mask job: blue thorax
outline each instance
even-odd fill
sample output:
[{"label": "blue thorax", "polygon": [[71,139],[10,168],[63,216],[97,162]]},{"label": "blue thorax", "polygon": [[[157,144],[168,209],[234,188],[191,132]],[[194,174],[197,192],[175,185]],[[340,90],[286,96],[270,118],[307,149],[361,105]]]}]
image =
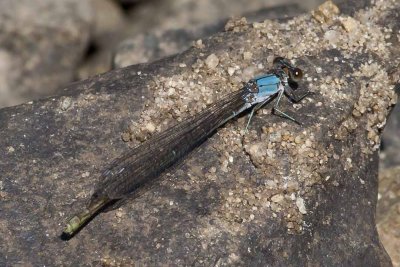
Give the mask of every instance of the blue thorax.
[{"label": "blue thorax", "polygon": [[279,90],[280,85],[281,81],[280,77],[275,74],[265,74],[267,75],[262,75],[252,79],[257,85],[259,90],[257,94],[258,97],[264,97],[276,94]]}]

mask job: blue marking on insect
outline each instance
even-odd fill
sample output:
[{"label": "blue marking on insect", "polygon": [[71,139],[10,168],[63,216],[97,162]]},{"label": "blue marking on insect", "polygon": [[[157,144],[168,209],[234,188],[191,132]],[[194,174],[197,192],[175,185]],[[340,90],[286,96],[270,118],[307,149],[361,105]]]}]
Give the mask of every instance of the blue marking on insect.
[{"label": "blue marking on insect", "polygon": [[266,75],[259,76],[253,79],[253,81],[257,84],[259,90],[257,94],[257,97],[264,98],[264,97],[276,94],[280,89],[281,82],[281,78],[278,76],[274,74],[270,74]]},{"label": "blue marking on insect", "polygon": [[273,63],[275,68],[272,73],[262,75],[250,80],[245,86],[245,88],[250,94],[245,97],[246,104],[240,111],[253,107],[251,113],[250,113],[248,122],[246,126],[246,131],[255,112],[261,108],[267,103],[275,97],[277,97],[273,110],[274,113],[278,115],[300,124],[297,120],[280,110],[279,105],[281,99],[284,94],[289,97],[292,102],[296,103],[300,101],[305,97],[311,93],[307,92],[301,97],[296,96],[293,91],[298,87],[294,88],[293,89],[290,83],[295,84],[303,77],[302,70],[293,66],[285,59],[281,57],[275,58]]},{"label": "blue marking on insect", "polygon": [[267,101],[279,93],[282,93],[285,89],[286,84],[287,86],[287,76],[283,73],[280,75],[276,73],[272,73],[259,76],[250,80],[246,85],[247,90],[252,93],[246,97],[247,104],[246,109],[255,104],[259,103],[263,103],[262,105]]}]

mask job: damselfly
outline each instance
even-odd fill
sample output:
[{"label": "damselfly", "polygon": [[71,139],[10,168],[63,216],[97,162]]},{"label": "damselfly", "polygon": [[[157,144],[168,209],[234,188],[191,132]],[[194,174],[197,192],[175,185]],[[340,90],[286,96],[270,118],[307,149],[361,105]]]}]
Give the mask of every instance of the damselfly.
[{"label": "damselfly", "polygon": [[63,234],[67,238],[71,237],[96,214],[132,195],[138,189],[160,176],[195,148],[205,141],[217,128],[246,110],[252,108],[246,128],[247,129],[254,113],[273,98],[277,98],[273,109],[274,113],[297,123],[295,119],[280,110],[279,105],[281,99],[284,94],[293,102],[298,102],[308,95],[307,93],[300,97],[296,96],[293,90],[297,88],[297,81],[303,77],[302,70],[295,67],[282,57],[276,57],[273,63],[273,68],[268,74],[257,77],[244,84],[241,89],[227,95],[201,112],[156,135],[142,144],[132,149],[128,153],[117,159],[101,174],[101,179],[95,190],[87,207],[84,211],[69,220]]}]

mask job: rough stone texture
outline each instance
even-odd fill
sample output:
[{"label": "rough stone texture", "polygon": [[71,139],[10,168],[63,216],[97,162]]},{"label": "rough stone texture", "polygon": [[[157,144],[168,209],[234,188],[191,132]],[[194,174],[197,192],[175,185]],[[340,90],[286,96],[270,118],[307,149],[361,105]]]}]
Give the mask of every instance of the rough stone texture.
[{"label": "rough stone texture", "polygon": [[391,115],[388,121],[388,124],[383,134],[383,144],[381,156],[381,163],[380,168],[389,168],[397,166],[400,166],[400,141],[399,137],[400,129],[400,106],[396,106]]},{"label": "rough stone texture", "polygon": [[[95,16],[93,37],[91,41],[91,49],[94,53],[89,56],[79,70],[79,78],[83,79],[109,70],[113,67],[123,67],[134,64],[152,61],[183,51],[190,47],[192,41],[208,36],[222,30],[227,18],[233,15],[244,15],[248,18],[252,17],[256,20],[270,19],[296,15],[315,6],[318,1],[312,0],[304,1],[299,4],[293,4],[293,0],[283,1],[258,0],[249,2],[244,0],[205,0],[201,1],[189,0],[168,0],[148,1],[138,4],[125,2],[121,3],[125,10],[123,14],[120,6],[117,5],[117,1],[106,0],[92,1]],[[117,53],[116,60],[111,61],[111,57]],[[99,39],[99,29],[101,34]],[[120,46],[116,45],[122,42]]]},{"label": "rough stone texture", "polygon": [[25,0],[21,1],[5,0],[0,2],[0,20],[1,24],[0,37],[0,107],[15,105],[36,98],[54,93],[59,86],[71,81],[75,70],[89,40],[90,25],[92,17],[90,6],[87,0],[61,0],[56,3],[52,0],[41,0],[35,1]]},{"label": "rough stone texture", "polygon": [[[299,1],[287,0],[259,0],[255,1],[237,0],[206,0],[202,1],[186,0],[164,0],[160,1],[148,1],[138,6],[130,11],[129,16],[133,24],[130,28],[132,35],[139,32],[143,33],[142,29],[146,29],[149,33],[155,29],[162,30],[181,29],[183,28],[188,30],[206,26],[216,22],[220,19],[223,19],[232,16],[238,16],[247,13],[257,11],[264,8],[269,8],[280,5],[297,3]],[[310,9],[322,1],[316,0],[311,0],[309,1],[302,1],[299,5],[304,9]]]},{"label": "rough stone texture", "polygon": [[379,179],[379,188],[377,212],[377,225],[380,238],[392,260],[393,266],[400,266],[400,235],[399,231],[400,227],[400,179],[399,181],[400,173],[400,167],[395,167],[386,169],[380,172]]},{"label": "rough stone texture", "polygon": [[[227,23],[225,32],[215,35],[181,54],[150,64],[138,65],[112,71],[69,86],[61,96],[0,110],[0,165],[1,171],[0,198],[0,265],[132,265],[136,265],[251,266],[391,266],[391,261],[379,241],[375,224],[375,210],[377,198],[379,136],[390,110],[397,101],[392,87],[397,81],[389,79],[386,68],[399,66],[399,23],[400,5],[399,1],[361,1],[365,10],[347,12],[346,8],[359,1],[349,1],[338,8],[345,11],[335,15],[329,13],[322,24],[309,14],[281,23],[271,21],[249,24],[244,20],[234,20]],[[63,242],[59,236],[68,217],[84,207],[101,170],[114,158],[153,133],[149,129],[160,131],[183,118],[200,110],[226,93],[240,88],[241,82],[267,70],[275,54],[285,56],[304,69],[306,76],[300,86],[301,90],[311,90],[316,94],[299,104],[293,105],[283,101],[281,108],[302,121],[302,127],[271,115],[268,108],[259,111],[246,135],[242,135],[246,120],[245,116],[228,123],[185,160],[183,164],[155,183],[152,188],[117,210],[100,214],[73,239]],[[213,53],[218,59],[218,65],[211,70],[204,62]],[[121,133],[128,130],[132,142],[128,145],[121,140]]]},{"label": "rough stone texture", "polygon": [[[164,31],[175,24],[174,29],[201,28],[208,24],[212,25],[220,19],[233,14],[241,14],[250,10],[258,10],[263,7],[270,7],[279,3],[263,0],[252,1],[250,5],[243,5],[244,0],[228,1],[224,0],[210,1],[202,1],[199,5],[195,0],[167,1],[145,1],[139,4],[107,0],[85,1],[65,0],[55,2],[46,0],[34,1],[12,1],[8,0],[0,2],[0,107],[10,106],[49,95],[57,94],[59,89],[69,82],[86,78],[110,70],[112,66],[112,56],[118,44],[129,36],[146,34],[159,36],[158,31]],[[314,0],[303,1],[301,6],[307,8],[316,4]],[[211,14],[205,11],[208,6],[217,11]],[[191,16],[196,17],[195,21],[190,20]],[[183,30],[183,39],[186,35],[186,30]],[[185,49],[189,46],[185,44]]]},{"label": "rough stone texture", "polygon": [[[199,27],[195,29],[175,29],[161,30],[159,29],[144,33],[138,34],[131,38],[124,40],[118,47],[115,52],[113,59],[113,64],[114,68],[120,68],[135,64],[150,62],[181,52],[189,48],[194,42],[223,30],[228,19],[220,19],[219,22],[209,23],[207,26]],[[292,17],[306,11],[297,4],[290,4],[274,7],[261,9],[255,12],[250,12],[244,15],[250,21],[258,21],[268,19],[281,19],[287,17]]]},{"label": "rough stone texture", "polygon": [[[381,241],[391,258],[394,267],[400,267],[400,235],[399,231],[400,227],[400,188],[399,184],[400,170],[400,141],[399,137],[400,129],[400,107],[398,104],[392,111],[382,136],[382,142],[380,158],[379,190],[377,212],[377,225],[379,234]],[[400,81],[400,68],[397,68],[397,72],[393,72],[394,80]],[[400,96],[400,82],[397,86],[397,92]]]},{"label": "rough stone texture", "polygon": [[78,71],[78,78],[82,80],[94,75],[108,71],[111,69],[112,55],[118,45],[125,37],[125,31],[129,26],[126,22],[126,15],[116,1],[106,0],[97,0],[91,1],[91,5],[94,15],[91,38],[86,57]]}]

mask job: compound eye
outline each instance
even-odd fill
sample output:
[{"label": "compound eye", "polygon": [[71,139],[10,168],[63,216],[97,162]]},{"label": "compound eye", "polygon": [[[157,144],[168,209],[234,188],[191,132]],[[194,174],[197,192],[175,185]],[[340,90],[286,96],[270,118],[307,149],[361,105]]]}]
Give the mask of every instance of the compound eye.
[{"label": "compound eye", "polygon": [[291,78],[296,81],[300,80],[301,78],[302,80],[303,74],[303,73],[301,69],[299,68],[295,68],[291,70]]}]

